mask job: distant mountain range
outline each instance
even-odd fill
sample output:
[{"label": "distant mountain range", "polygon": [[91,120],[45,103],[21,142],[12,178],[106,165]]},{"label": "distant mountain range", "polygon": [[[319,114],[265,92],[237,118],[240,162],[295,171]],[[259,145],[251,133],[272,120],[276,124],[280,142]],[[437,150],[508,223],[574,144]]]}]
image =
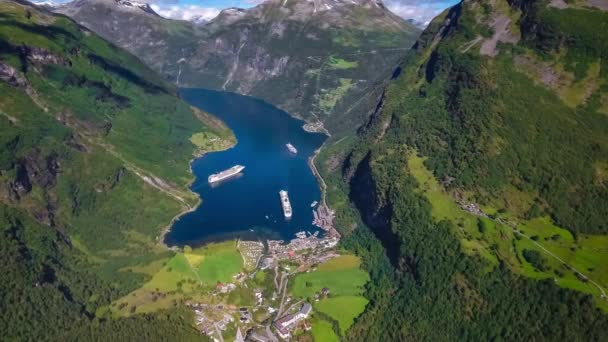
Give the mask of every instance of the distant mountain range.
[{"label": "distant mountain range", "polygon": [[352,130],[365,121],[379,95],[378,90],[419,34],[419,29],[389,11],[381,1],[371,0],[310,1],[306,0],[269,0],[251,9],[228,8],[204,25],[166,19],[155,14],[147,4],[133,1],[99,0],[77,0],[55,8],[57,12],[65,14],[119,46],[132,52],[168,79],[182,87],[199,87],[231,91],[261,98],[297,116],[312,122],[322,122],[332,132]]}]

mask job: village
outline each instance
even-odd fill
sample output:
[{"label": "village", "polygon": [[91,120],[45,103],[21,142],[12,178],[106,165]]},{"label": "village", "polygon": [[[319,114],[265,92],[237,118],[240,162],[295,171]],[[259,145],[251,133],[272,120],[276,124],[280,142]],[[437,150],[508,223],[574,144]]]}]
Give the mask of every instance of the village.
[{"label": "village", "polygon": [[[287,340],[296,334],[307,331],[312,328],[309,318],[314,309],[309,300],[315,301],[328,296],[331,290],[325,286],[310,298],[297,298],[288,293],[288,284],[296,274],[314,272],[318,266],[341,255],[335,250],[341,236],[333,227],[334,212],[321,205],[314,213],[315,225],[324,230],[323,236],[319,238],[319,232],[312,233],[303,231],[296,234],[295,238],[286,243],[282,240],[248,241],[238,241],[237,245],[243,259],[244,268],[249,271],[235,274],[232,282],[217,284],[210,294],[218,300],[213,303],[200,303],[192,302],[188,304],[194,312],[196,325],[201,332],[213,340],[223,342],[225,337],[234,337],[233,341],[257,341],[261,342]],[[240,305],[229,302],[239,297]]]}]

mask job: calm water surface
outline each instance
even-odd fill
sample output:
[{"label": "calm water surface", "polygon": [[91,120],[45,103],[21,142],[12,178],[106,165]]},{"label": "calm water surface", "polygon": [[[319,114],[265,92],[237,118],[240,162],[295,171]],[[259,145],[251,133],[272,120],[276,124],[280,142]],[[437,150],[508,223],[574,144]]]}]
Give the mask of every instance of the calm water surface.
[{"label": "calm water surface", "polygon": [[[233,238],[237,236],[245,238],[271,238],[291,239],[296,232],[303,230],[314,232],[311,202],[320,200],[320,192],[318,184],[306,161],[321,145],[326,137],[322,134],[308,133],[301,129],[303,122],[272,106],[254,98],[228,93],[199,89],[181,89],[181,95],[189,103],[222,119],[233,131],[238,141],[236,146],[226,151],[210,153],[194,161],[192,167],[196,180],[191,189],[203,198],[202,204],[194,211],[181,217],[166,236],[165,241],[170,246],[196,245],[205,242]],[[241,176],[210,187],[207,181],[208,176],[231,167],[237,164],[246,166]],[[293,210],[293,217],[289,220],[284,219],[278,193],[282,189],[288,190]],[[289,141],[299,150],[295,156],[288,152],[285,146]]]}]

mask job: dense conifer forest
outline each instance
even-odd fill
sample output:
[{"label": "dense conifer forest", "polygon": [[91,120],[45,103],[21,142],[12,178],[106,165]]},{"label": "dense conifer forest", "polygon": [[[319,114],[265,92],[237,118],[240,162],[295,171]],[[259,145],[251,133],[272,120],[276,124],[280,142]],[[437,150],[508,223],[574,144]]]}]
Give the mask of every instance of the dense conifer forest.
[{"label": "dense conifer forest", "polygon": [[[0,265],[0,339],[11,341],[41,340],[64,341],[102,340],[200,340],[200,333],[190,325],[191,312],[177,305],[173,310],[129,317],[113,317],[108,310],[109,304],[145,283],[150,275],[129,271],[132,267],[165,258],[173,253],[155,241],[163,229],[179,212],[196,204],[197,198],[187,187],[192,178],[189,168],[190,158],[203,152],[222,147],[219,143],[230,144],[231,135],[221,123],[202,112],[193,110],[176,96],[176,89],[161,79],[134,57],[110,44],[65,17],[56,15],[26,2],[0,0],[0,254],[2,258]],[[197,134],[206,138],[192,142],[191,137]]]},{"label": "dense conifer forest", "polygon": [[[584,239],[602,239],[606,231],[608,195],[602,172],[608,156],[605,86],[606,36],[608,13],[585,7],[551,8],[546,1],[464,1],[432,22],[396,73],[372,118],[358,138],[329,143],[321,158],[324,174],[329,180],[329,200],[339,205],[338,222],[348,236],[345,245],[363,255],[372,278],[367,290],[371,303],[347,336],[352,340],[603,340],[608,327],[604,298],[572,290],[568,285],[558,285],[570,269],[529,241],[547,244],[562,237],[558,233],[541,238],[530,222],[543,218],[555,232],[569,230],[574,237],[573,252]],[[492,18],[503,17],[510,19],[509,31],[521,39],[498,43],[493,51],[484,54],[482,44],[496,33]],[[458,203],[474,203],[484,214],[478,217],[460,208]],[[561,83],[543,83],[542,70],[561,79]],[[580,285],[590,280],[578,275]],[[588,85],[581,95],[579,84]]]}]

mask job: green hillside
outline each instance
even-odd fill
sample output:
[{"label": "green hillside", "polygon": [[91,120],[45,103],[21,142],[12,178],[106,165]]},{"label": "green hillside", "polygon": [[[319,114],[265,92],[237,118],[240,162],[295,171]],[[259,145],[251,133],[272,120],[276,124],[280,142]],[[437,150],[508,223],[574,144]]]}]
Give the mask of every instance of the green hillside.
[{"label": "green hillside", "polygon": [[438,17],[424,32],[400,69],[400,76],[389,85],[376,112],[359,137],[330,142],[318,160],[329,185],[329,202],[338,208],[339,225],[348,236],[344,245],[361,255],[374,283],[365,294],[371,302],[348,335],[352,340],[601,340],[608,328],[606,290],[608,286],[605,246],[608,233],[608,190],[604,175],[608,158],[607,45],[608,13],[577,2],[566,2],[565,8],[557,8],[544,1],[498,1],[491,4],[485,1],[465,1]]},{"label": "green hillside", "polygon": [[[540,2],[533,2],[520,22],[521,44],[498,46],[499,56],[489,58],[470,49],[466,54],[462,50],[478,37],[475,32],[487,28],[479,24],[453,35],[426,59],[424,84],[413,87],[418,94],[391,103],[392,111],[402,113],[397,119],[399,138],[429,158],[426,164],[440,180],[450,179],[449,188],[470,191],[469,199],[507,211],[522,219],[550,215],[556,223],[576,233],[608,234],[608,188],[605,182],[606,164],[608,157],[608,103],[604,97],[608,90],[608,45],[604,44],[608,22],[608,13],[583,9],[555,10]],[[520,16],[518,9],[505,9],[504,18]],[[405,76],[396,87],[409,88]]]},{"label": "green hillside", "polygon": [[197,196],[187,189],[192,178],[188,163],[193,157],[211,149],[226,148],[234,139],[222,123],[199,111],[195,111],[176,97],[176,90],[160,79],[136,58],[108,43],[65,17],[54,15],[26,3],[2,0],[0,4],[0,173],[0,249],[3,260],[0,270],[4,276],[0,282],[0,330],[6,340],[42,340],[124,339],[136,334],[147,340],[164,340],[163,336],[181,339],[198,338],[198,333],[178,317],[190,314],[173,309],[153,316],[140,316],[118,320],[108,318],[103,308],[114,300],[143,285],[151,276],[126,270],[156,260],[165,259],[171,254],[157,242],[161,232],[174,216],[197,203]]}]

